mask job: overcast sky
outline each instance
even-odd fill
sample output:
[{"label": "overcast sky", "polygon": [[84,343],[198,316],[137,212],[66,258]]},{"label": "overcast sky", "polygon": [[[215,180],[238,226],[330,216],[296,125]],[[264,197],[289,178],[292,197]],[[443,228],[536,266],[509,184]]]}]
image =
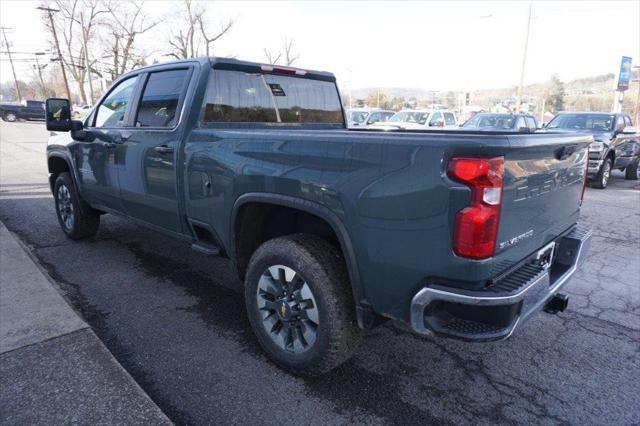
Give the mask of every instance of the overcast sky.
[{"label": "overcast sky", "polygon": [[[529,2],[402,2],[398,1],[356,2],[321,1],[291,2],[216,1],[207,5],[210,24],[215,25],[232,17],[237,21],[230,35],[215,45],[215,55],[234,55],[240,59],[264,62],[263,48],[277,49],[286,36],[293,38],[300,54],[299,67],[331,71],[336,74],[342,87],[413,87],[436,90],[497,88],[518,84]],[[623,2],[534,2],[525,84],[544,81],[554,72],[565,80],[617,71],[621,55],[632,56],[636,65],[640,56],[640,0]],[[0,0],[0,25],[13,28],[7,35],[15,51],[32,51],[46,48],[48,36],[41,22],[40,12],[35,9],[39,2]],[[165,62],[167,25],[143,38],[144,46],[157,52],[153,57]],[[148,1],[149,10],[154,16],[170,23],[176,4],[162,1]],[[0,70],[0,81],[13,79],[4,53]],[[23,62],[17,69],[18,75],[29,72]]]}]

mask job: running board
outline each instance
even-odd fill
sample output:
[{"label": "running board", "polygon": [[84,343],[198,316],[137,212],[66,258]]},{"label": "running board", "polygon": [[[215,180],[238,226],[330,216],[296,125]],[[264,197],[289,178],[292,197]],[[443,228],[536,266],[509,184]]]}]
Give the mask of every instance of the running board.
[{"label": "running board", "polygon": [[206,255],[209,256],[218,256],[220,253],[220,248],[216,246],[208,244],[206,244],[200,241],[201,242],[196,242],[191,245],[191,248],[196,251]]}]

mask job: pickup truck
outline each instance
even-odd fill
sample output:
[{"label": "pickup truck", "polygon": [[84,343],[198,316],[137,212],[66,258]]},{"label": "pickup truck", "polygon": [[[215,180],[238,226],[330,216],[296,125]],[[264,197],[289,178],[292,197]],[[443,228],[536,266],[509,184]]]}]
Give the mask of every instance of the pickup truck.
[{"label": "pickup truck", "polygon": [[28,100],[26,102],[13,104],[0,104],[0,117],[2,117],[3,121],[14,122],[19,119],[28,120],[45,120],[45,108],[44,102]]},{"label": "pickup truck", "polygon": [[472,129],[494,131],[508,130],[509,131],[517,131],[523,133],[532,133],[538,130],[537,120],[532,115],[524,114],[487,113],[477,113],[459,127],[466,129]]},{"label": "pickup truck", "polygon": [[620,113],[594,112],[560,112],[545,126],[545,130],[556,132],[590,134],[595,138],[589,149],[588,179],[593,186],[600,189],[607,188],[612,170],[617,169],[625,172],[625,178],[629,180],[638,180],[638,165],[640,161],[640,130],[632,127],[632,121],[628,115]]},{"label": "pickup truck", "polygon": [[391,319],[407,322],[414,332],[478,342],[506,339],[540,309],[555,312],[565,309],[568,298],[559,293],[584,259],[591,232],[579,222],[590,136],[567,134],[522,134],[517,132],[348,130],[334,75],[329,73],[219,58],[199,58],[145,67],[119,77],[82,122],[71,119],[68,99],[47,99],[47,128],[52,132],[47,147],[47,159],[58,222],[70,239],[92,238],[98,231],[101,215],[111,212],[185,241],[203,255],[230,257],[244,285],[246,311],[258,342],[273,361],[293,374],[318,375],[332,369],[352,356],[366,330]]}]

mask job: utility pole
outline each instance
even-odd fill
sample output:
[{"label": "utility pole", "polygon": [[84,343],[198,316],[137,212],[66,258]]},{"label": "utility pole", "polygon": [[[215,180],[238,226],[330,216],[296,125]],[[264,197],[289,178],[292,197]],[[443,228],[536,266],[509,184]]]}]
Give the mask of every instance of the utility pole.
[{"label": "utility pole", "polygon": [[87,35],[85,30],[83,13],[80,14],[82,36],[85,54],[85,63],[88,75],[89,87],[89,99],[92,106],[94,102],[93,95],[93,87],[89,57],[89,54],[87,46]]},{"label": "utility pole", "polygon": [[6,35],[6,30],[10,28],[4,27],[0,27],[2,31],[10,63],[13,75],[16,92],[18,100],[19,101],[23,100],[22,99],[22,98],[17,79],[12,58],[9,44]]},{"label": "utility pole", "polygon": [[529,4],[529,9],[527,25],[523,55],[522,62],[521,72],[519,85],[517,91],[515,107],[515,114],[520,112],[521,99],[524,80],[524,76],[525,72],[528,47],[529,36],[532,16],[532,4]]},{"label": "utility pole", "polygon": [[58,55],[62,72],[63,79],[68,99],[71,101],[71,94],[69,88],[65,69],[64,62],[60,48],[54,23],[53,18],[53,12],[57,12],[60,10],[40,6],[35,9],[37,9],[47,12],[50,22]]},{"label": "utility pole", "polygon": [[44,98],[45,97],[47,96],[47,92],[45,84],[43,79],[42,72],[41,72],[43,67],[39,64],[38,57],[40,55],[44,55],[44,53],[42,52],[36,52],[35,54],[34,52],[35,58],[36,66],[43,93]]}]

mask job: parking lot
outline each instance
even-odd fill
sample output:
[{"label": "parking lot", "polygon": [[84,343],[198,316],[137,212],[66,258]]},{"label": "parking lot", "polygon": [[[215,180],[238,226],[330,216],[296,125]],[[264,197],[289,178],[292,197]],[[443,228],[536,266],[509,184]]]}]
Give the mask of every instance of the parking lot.
[{"label": "parking lot", "polygon": [[503,423],[636,424],[640,423],[640,195],[640,181],[627,181],[616,170],[607,190],[586,189],[582,220],[594,228],[594,239],[585,264],[565,290],[570,296],[569,309],[558,315],[539,314],[507,342],[473,344],[415,336],[392,322],[370,332],[353,359],[324,377],[311,379],[295,378],[269,363],[255,340],[246,319],[240,284],[227,261],[193,252],[185,242],[176,241],[112,215],[105,215],[97,237],[80,243],[66,239],[58,225],[48,185],[45,152],[47,133],[42,123],[0,123],[0,220],[26,244],[59,286],[60,290],[125,368],[157,404],[175,423],[356,423],[379,424],[450,423],[454,424]]}]

